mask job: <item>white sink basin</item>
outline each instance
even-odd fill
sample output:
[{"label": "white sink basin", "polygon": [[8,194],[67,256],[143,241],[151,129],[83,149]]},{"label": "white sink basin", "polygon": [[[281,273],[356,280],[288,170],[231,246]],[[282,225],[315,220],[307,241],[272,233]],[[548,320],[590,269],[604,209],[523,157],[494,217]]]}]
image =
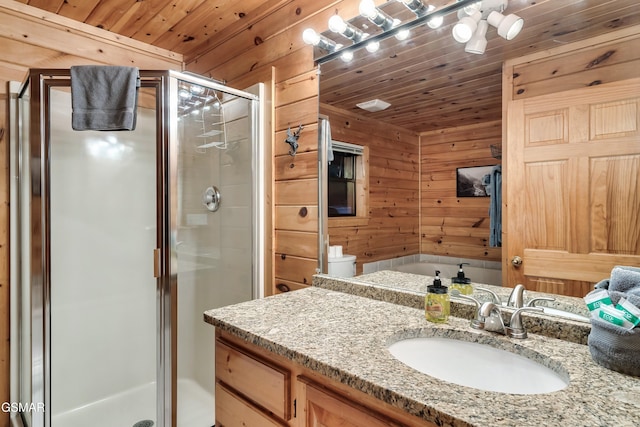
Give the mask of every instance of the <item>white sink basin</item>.
[{"label": "white sink basin", "polygon": [[561,375],[551,369],[523,356],[483,344],[453,339],[436,337],[422,337],[401,340],[389,345],[389,350],[396,359],[421,372],[444,381],[481,390],[514,394],[538,394],[549,393],[564,389],[569,382]]}]

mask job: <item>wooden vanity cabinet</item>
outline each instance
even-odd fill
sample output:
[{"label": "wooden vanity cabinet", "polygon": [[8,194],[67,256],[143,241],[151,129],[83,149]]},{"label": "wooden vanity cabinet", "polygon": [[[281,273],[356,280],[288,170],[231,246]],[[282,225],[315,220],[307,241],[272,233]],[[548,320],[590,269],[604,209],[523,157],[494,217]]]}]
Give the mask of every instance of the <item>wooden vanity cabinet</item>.
[{"label": "wooden vanity cabinet", "polygon": [[216,329],[216,382],[215,401],[216,427],[263,427],[280,426],[303,427],[419,427],[435,427],[435,424],[414,417],[399,409],[359,391],[318,374],[287,359]]}]

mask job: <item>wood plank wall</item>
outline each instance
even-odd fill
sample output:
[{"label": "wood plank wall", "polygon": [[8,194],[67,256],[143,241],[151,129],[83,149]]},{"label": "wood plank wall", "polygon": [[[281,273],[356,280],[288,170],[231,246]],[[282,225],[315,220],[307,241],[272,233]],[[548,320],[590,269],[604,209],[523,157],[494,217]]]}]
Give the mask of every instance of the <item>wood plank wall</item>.
[{"label": "wood plank wall", "polygon": [[[331,14],[339,13],[343,16],[354,16],[358,14],[358,2],[345,0],[337,1],[297,0],[290,1],[270,0],[264,6],[265,13],[247,21],[242,31],[224,39],[210,50],[186,61],[186,69],[225,81],[232,87],[243,88],[273,78],[275,89],[273,104],[275,115],[272,144],[273,162],[273,270],[267,279],[272,285],[266,294],[279,292],[283,289],[297,289],[310,284],[317,267],[317,208],[317,125],[319,111],[317,69],[313,60],[313,48],[304,44],[301,35],[305,27],[324,28]],[[289,146],[284,142],[288,127],[295,131],[301,123],[304,128],[300,134],[298,153],[294,158],[288,154]]]},{"label": "wood plank wall", "polygon": [[368,216],[364,224],[354,225],[343,224],[336,226],[329,220],[329,241],[331,245],[342,245],[344,254],[356,255],[357,274],[361,274],[364,263],[395,258],[419,253],[419,178],[420,174],[419,149],[419,136],[402,128],[378,122],[356,114],[321,104],[320,113],[329,117],[333,139],[369,147],[369,169],[366,173],[369,180],[369,189]]},{"label": "wood plank wall", "polygon": [[489,246],[489,197],[456,197],[456,168],[500,164],[500,160],[492,157],[490,145],[501,143],[501,121],[486,123],[440,130],[421,134],[421,253],[493,261],[501,261],[501,248],[493,248]]},{"label": "wood plank wall", "polygon": [[[2,52],[0,59],[0,136],[0,260],[0,402],[10,402],[9,391],[10,384],[9,349],[9,282],[9,191],[8,108],[8,81],[24,81],[28,68],[67,68],[73,65],[104,64],[137,66],[142,69],[182,69],[182,55],[161,49],[74,21],[14,1],[0,0],[0,44]],[[8,427],[10,422],[8,413],[0,412],[0,427]]]}]

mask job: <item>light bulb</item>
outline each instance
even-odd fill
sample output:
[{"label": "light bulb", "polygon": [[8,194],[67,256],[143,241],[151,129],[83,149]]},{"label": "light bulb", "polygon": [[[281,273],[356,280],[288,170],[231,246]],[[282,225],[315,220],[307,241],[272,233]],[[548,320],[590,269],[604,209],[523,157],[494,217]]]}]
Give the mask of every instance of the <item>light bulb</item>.
[{"label": "light bulb", "polygon": [[363,16],[369,19],[374,19],[377,15],[377,11],[373,0],[361,0],[360,4],[359,5],[359,13]]},{"label": "light bulb", "polygon": [[344,62],[347,63],[353,60],[354,55],[352,51],[348,50],[346,51],[345,51],[340,55],[340,59]]},{"label": "light bulb", "polygon": [[445,18],[441,15],[437,15],[439,16],[435,16],[427,21],[427,25],[431,28],[434,29],[439,28],[442,24]]},{"label": "light bulb", "polygon": [[314,30],[310,28],[306,28],[308,29],[305,29],[302,35],[303,39],[303,41],[307,44],[315,46],[320,42],[320,35]]},{"label": "light bulb", "polygon": [[477,24],[481,17],[480,12],[475,12],[473,16],[464,17],[459,20],[454,26],[452,30],[452,34],[455,40],[461,43],[465,43],[469,41],[473,35],[477,27]]},{"label": "light bulb", "polygon": [[365,46],[366,50],[371,53],[374,53],[378,51],[380,46],[380,43],[376,41],[371,41]]},{"label": "light bulb", "polygon": [[524,24],[524,20],[515,14],[511,14],[506,16],[498,12],[494,11],[489,14],[487,19],[489,24],[497,28],[497,31],[499,35],[507,40],[511,40],[517,36],[522,29]]},{"label": "light bulb", "polygon": [[343,19],[338,15],[334,15],[329,19],[328,24],[329,29],[333,32],[339,33],[343,33],[347,28],[347,25]]},{"label": "light bulb", "polygon": [[410,35],[410,30],[406,29],[398,32],[395,36],[397,40],[402,41],[407,40]]},{"label": "light bulb", "polygon": [[333,41],[323,36],[312,29],[309,28],[304,30],[302,37],[303,37],[303,41],[307,44],[320,47],[320,48],[331,52],[335,50],[338,46]]}]

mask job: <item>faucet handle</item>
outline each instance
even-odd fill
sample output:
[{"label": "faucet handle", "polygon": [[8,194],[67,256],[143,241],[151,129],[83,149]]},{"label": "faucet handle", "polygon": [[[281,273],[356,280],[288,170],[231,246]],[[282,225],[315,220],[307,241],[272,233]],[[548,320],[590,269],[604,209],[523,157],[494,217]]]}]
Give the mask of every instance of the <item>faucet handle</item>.
[{"label": "faucet handle", "polygon": [[555,301],[555,298],[547,297],[537,297],[532,299],[525,305],[528,307],[536,307],[535,303],[536,304],[539,301],[547,301],[551,302]]},{"label": "faucet handle", "polygon": [[[492,302],[484,302],[478,311],[477,319],[480,325],[482,325],[482,329],[493,332],[499,332],[506,335],[506,330],[499,305]],[[474,327],[473,321],[471,326]]]},{"label": "faucet handle", "polygon": [[475,304],[476,314],[476,318],[472,319],[470,323],[470,326],[475,329],[484,329],[484,320],[481,316],[479,311],[481,305],[479,301],[474,298],[460,293],[460,291],[456,289],[452,289],[450,292],[451,296],[473,302]]},{"label": "faucet handle", "polygon": [[522,324],[521,312],[526,311],[531,311],[542,312],[544,311],[541,307],[525,306],[516,309],[513,313],[510,320],[508,329],[509,331],[508,335],[513,338],[523,339],[527,337],[527,332]]},{"label": "faucet handle", "polygon": [[503,305],[502,304],[500,297],[494,292],[492,290],[482,287],[480,287],[476,286],[475,289],[489,293],[491,296],[493,301],[492,302],[499,306]]},{"label": "faucet handle", "polygon": [[459,293],[461,292],[457,289],[454,289],[450,290],[450,296],[470,301],[474,303],[476,307],[476,310],[480,308],[480,302],[476,299],[472,297]]}]

